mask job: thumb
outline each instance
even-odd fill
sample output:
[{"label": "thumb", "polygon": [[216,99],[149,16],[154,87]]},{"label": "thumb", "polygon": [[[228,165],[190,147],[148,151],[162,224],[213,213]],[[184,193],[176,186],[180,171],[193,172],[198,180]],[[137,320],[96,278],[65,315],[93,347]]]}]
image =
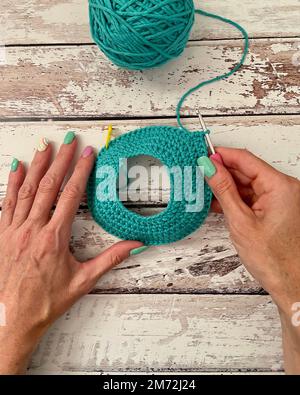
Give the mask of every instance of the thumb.
[{"label": "thumb", "polygon": [[140,252],[141,252],[148,248],[140,242],[136,241],[123,241],[115,244],[106,250],[96,257],[86,262],[81,264],[80,271],[79,275],[84,277],[87,280],[96,281],[104,274],[115,266],[121,263],[131,255],[135,255]]},{"label": "thumb", "polygon": [[219,202],[223,210],[225,216],[229,219],[233,216],[239,215],[247,213],[249,214],[251,211],[247,205],[243,201],[240,196],[236,185],[230,173],[219,161],[204,156],[198,159],[198,164],[201,168],[202,172],[204,175],[215,196]]}]

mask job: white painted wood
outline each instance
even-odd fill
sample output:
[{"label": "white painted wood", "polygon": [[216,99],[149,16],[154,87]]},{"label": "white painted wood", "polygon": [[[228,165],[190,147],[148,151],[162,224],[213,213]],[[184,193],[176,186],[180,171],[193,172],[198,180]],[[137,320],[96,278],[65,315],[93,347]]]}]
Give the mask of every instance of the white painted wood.
[{"label": "white painted wood", "polygon": [[[232,374],[239,371],[282,372],[281,339],[277,313],[268,296],[214,295],[178,295],[166,293],[218,292],[256,293],[261,289],[241,265],[230,242],[222,216],[210,215],[206,224],[187,240],[167,246],[154,248],[125,262],[100,280],[93,292],[103,294],[86,296],[56,323],[43,340],[32,361],[30,374],[50,373],[89,374],[127,372],[167,372],[171,374],[187,372]],[[80,139],[80,148],[87,144],[104,145],[104,136],[100,129],[106,122],[84,122],[78,119],[88,117],[108,118],[173,116],[178,99],[187,88],[228,68],[238,60],[241,52],[241,40],[225,41],[239,37],[238,33],[223,24],[198,17],[193,31],[191,40],[226,40],[215,42],[190,42],[182,57],[158,70],[134,73],[120,70],[110,64],[95,46],[5,48],[6,65],[0,65],[0,118],[78,118],[77,122],[9,122],[0,124],[0,202],[4,196],[8,171],[12,155],[28,163],[40,137],[45,136],[57,142],[62,140],[65,132],[70,129],[76,130]],[[197,0],[196,4],[208,10],[234,19],[245,27],[252,38],[250,55],[243,71],[228,81],[223,81],[196,94],[185,103],[184,114],[195,115],[198,106],[205,115],[219,115],[206,121],[213,130],[213,140],[218,145],[246,147],[265,159],[277,168],[300,178],[300,164],[299,116],[246,116],[250,114],[290,114],[299,112],[300,97],[299,78],[299,18],[300,0],[265,1],[211,0],[207,5]],[[0,7],[0,45],[91,43],[88,29],[87,2],[80,0],[30,0],[14,3],[2,0]],[[75,219],[71,247],[81,260],[95,255],[115,241],[93,222],[85,210],[81,209]],[[118,128],[117,135],[141,126],[159,122],[154,119],[145,121],[114,121]],[[152,295],[113,295],[103,293],[128,292],[165,293]],[[167,202],[167,187],[160,201],[146,203],[155,207]],[[174,119],[158,121],[163,124],[174,124]],[[139,208],[144,213],[158,210]],[[188,121],[187,125],[195,126],[196,121]],[[244,117],[227,117],[239,114]]]},{"label": "white painted wood", "polygon": [[[212,131],[212,139],[215,145],[220,145],[246,148],[261,157],[279,170],[300,178],[300,116],[252,116],[250,117],[227,117],[207,118],[207,125]],[[12,157],[17,157],[28,166],[41,137],[47,137],[54,145],[56,150],[68,130],[74,130],[78,136],[79,142],[78,155],[86,145],[93,145],[97,150],[105,145],[106,132],[102,130],[108,122],[102,121],[70,121],[66,122],[4,122],[0,123],[0,202],[5,194],[8,174]],[[159,120],[113,121],[115,137],[134,129],[145,126],[158,124],[165,125],[176,125],[175,119]],[[185,122],[186,126],[192,130],[199,128],[198,119],[192,119]],[[163,202],[167,202],[168,189],[165,190]]]},{"label": "white painted wood", "polygon": [[31,367],[46,372],[76,371],[91,372],[139,371],[143,372],[158,371],[166,372],[173,371],[227,371],[244,370],[275,371],[282,370],[281,341],[277,310],[268,297],[262,296],[212,296],[176,295],[90,295],[84,298],[57,322],[44,338],[32,360]]},{"label": "white painted wood", "polygon": [[[261,288],[242,267],[230,242],[223,218],[212,214],[205,225],[188,239],[168,246],[154,247],[140,256],[132,258],[101,279],[96,288],[95,292],[173,292],[195,292],[199,293],[212,292],[241,292],[245,293],[258,292]],[[271,116],[269,117],[242,117],[208,118],[207,123],[213,132],[212,138],[217,145],[226,145],[240,147],[245,147],[259,155],[280,170],[300,178],[300,116],[285,117]],[[34,149],[41,137],[45,136],[56,142],[62,141],[64,134],[69,130],[75,130],[79,138],[79,151],[86,145],[103,146],[106,134],[102,131],[105,122],[30,122],[28,123],[0,123],[0,197],[4,196],[11,157],[16,156],[28,164]],[[78,259],[85,260],[96,255],[117,240],[102,230],[85,211],[81,210],[75,219],[73,227],[72,247]],[[114,121],[116,136],[133,129],[157,122],[147,120],[143,121]],[[189,120],[186,125],[192,129],[196,127],[198,120]],[[141,209],[143,214],[153,214],[153,210]],[[174,120],[158,121],[164,124],[174,124]],[[16,146],[16,141],[23,143]]]},{"label": "white painted wood", "polygon": [[[30,375],[79,375],[102,376],[126,376],[130,375],[137,376],[141,375],[154,376],[159,376],[165,374],[162,372],[93,372],[71,371],[45,371],[41,368],[42,369],[29,369],[27,374]],[[261,376],[268,375],[276,376],[274,375],[284,375],[284,372],[278,371],[264,371],[266,372],[248,371],[240,372],[236,371],[228,372],[223,372],[218,371],[214,372],[168,372],[167,375],[170,376],[183,376],[187,374],[189,375],[196,376],[211,375],[209,376],[219,375],[223,376],[224,375],[246,375],[248,376],[257,375]]]},{"label": "white painted wood", "polygon": [[[206,222],[200,229],[184,240],[172,244],[151,248],[142,254],[128,259],[101,278],[93,292],[98,293],[112,292],[147,293],[229,293],[258,293],[262,290],[249,273],[243,267],[230,240],[223,216],[211,214]],[[71,247],[78,259],[84,261],[97,255],[118,240],[105,232],[94,222],[88,214],[80,212],[76,217],[73,226],[73,234],[71,242]],[[153,209],[141,209],[143,213],[153,213]]]},{"label": "white painted wood", "polygon": [[[176,106],[183,93],[200,82],[230,69],[241,56],[241,41],[234,40],[202,43],[190,42],[182,57],[158,69],[139,72],[121,70],[111,64],[98,50],[95,46],[61,47],[30,47],[6,48],[7,65],[0,68],[0,118],[19,118],[30,117],[34,118],[53,117],[99,117],[103,118],[155,116],[174,116]],[[186,115],[195,115],[199,106],[203,114],[216,115],[245,114],[298,113],[300,94],[298,64],[295,59],[299,51],[300,39],[273,39],[271,40],[254,40],[251,44],[250,55],[243,70],[230,79],[204,88],[190,97],[185,103],[182,113]]]},{"label": "white painted wood", "polygon": [[[12,2],[8,0],[2,0],[0,6],[0,23],[1,41],[7,45],[18,44],[64,43],[90,43],[88,12],[87,1],[77,0],[28,0],[21,2]],[[195,6],[220,15],[234,19],[247,29],[251,37],[291,37],[299,35],[299,24],[300,6],[298,0],[283,0],[275,2],[271,0],[260,1],[256,0],[250,0],[243,2],[236,0],[211,0],[206,2],[195,0]],[[213,21],[209,19],[197,16],[191,39],[221,39],[238,37],[238,33],[222,23]]]}]

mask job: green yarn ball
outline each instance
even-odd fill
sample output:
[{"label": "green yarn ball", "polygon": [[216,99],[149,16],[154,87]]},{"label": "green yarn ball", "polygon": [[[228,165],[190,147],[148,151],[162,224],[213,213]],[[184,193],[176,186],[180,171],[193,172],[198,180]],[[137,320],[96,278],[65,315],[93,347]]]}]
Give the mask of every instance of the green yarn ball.
[{"label": "green yarn ball", "polygon": [[135,70],[142,70],[160,66],[182,54],[186,46],[195,17],[195,10],[193,0],[89,0],[90,27],[93,39],[107,57],[116,65],[123,68]]},{"label": "green yarn ball", "polygon": [[[88,205],[96,222],[109,233],[126,240],[137,240],[142,242],[146,245],[157,245],[166,244],[180,240],[196,230],[205,220],[209,212],[212,197],[212,193],[207,183],[201,189],[197,190],[197,182],[199,176],[197,162],[198,157],[207,155],[207,149],[203,132],[189,132],[178,128],[167,126],[149,126],[120,136],[111,142],[108,149],[104,148],[100,151],[88,183],[87,189]],[[119,175],[119,161],[140,155],[151,156],[160,160],[168,169],[179,168],[183,171],[189,166],[192,170],[191,176],[179,178],[169,171],[171,190],[169,204],[165,210],[154,216],[144,217],[127,209],[119,199],[117,195],[111,199],[117,188],[116,184],[113,193],[104,187],[107,180],[111,180],[111,175],[105,174],[107,167],[113,168],[113,173]],[[196,210],[191,211],[186,208],[189,203],[195,204],[192,198],[190,202],[183,195],[183,199],[177,199],[175,192],[175,183],[179,182],[180,191],[186,190],[186,180],[191,187],[192,192],[197,198]],[[98,198],[101,190],[101,199]],[[105,169],[103,174],[101,169]]]}]

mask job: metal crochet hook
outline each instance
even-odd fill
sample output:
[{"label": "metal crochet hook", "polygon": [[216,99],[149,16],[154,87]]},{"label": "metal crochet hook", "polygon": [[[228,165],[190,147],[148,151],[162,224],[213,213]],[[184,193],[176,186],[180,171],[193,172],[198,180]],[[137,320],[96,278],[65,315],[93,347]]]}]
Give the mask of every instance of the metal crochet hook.
[{"label": "metal crochet hook", "polygon": [[[209,153],[209,157],[216,160],[217,161],[222,164],[223,164],[223,161],[221,155],[218,153],[216,153],[215,149],[212,143],[209,133],[205,133],[205,138]],[[199,110],[198,113],[199,121],[203,131],[206,132],[209,130],[206,125],[206,124]]]}]

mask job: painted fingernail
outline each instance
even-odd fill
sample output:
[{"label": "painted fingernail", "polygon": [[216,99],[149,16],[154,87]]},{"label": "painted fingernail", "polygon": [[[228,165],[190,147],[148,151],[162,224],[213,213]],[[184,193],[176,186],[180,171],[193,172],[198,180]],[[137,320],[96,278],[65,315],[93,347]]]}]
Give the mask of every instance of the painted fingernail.
[{"label": "painted fingernail", "polygon": [[16,172],[18,168],[19,164],[19,160],[15,158],[14,158],[11,164],[11,170],[12,172]]},{"label": "painted fingernail", "polygon": [[49,140],[46,138],[42,138],[39,144],[37,149],[39,152],[43,152],[46,151],[47,148],[49,144]]},{"label": "painted fingernail", "polygon": [[74,132],[73,131],[69,131],[66,135],[64,139],[64,144],[68,145],[72,143],[74,140],[76,136]]},{"label": "painted fingernail", "polygon": [[86,158],[90,156],[93,152],[94,151],[93,148],[94,147],[88,146],[83,150],[81,157],[82,155],[82,158]]},{"label": "painted fingernail", "polygon": [[143,252],[149,248],[148,246],[141,246],[141,247],[133,249],[132,251],[131,249],[130,255],[133,256],[137,255]]},{"label": "painted fingernail", "polygon": [[197,162],[199,167],[203,168],[204,174],[205,177],[209,178],[213,177],[216,173],[216,168],[212,161],[207,157],[205,156],[201,157],[197,160]]}]

